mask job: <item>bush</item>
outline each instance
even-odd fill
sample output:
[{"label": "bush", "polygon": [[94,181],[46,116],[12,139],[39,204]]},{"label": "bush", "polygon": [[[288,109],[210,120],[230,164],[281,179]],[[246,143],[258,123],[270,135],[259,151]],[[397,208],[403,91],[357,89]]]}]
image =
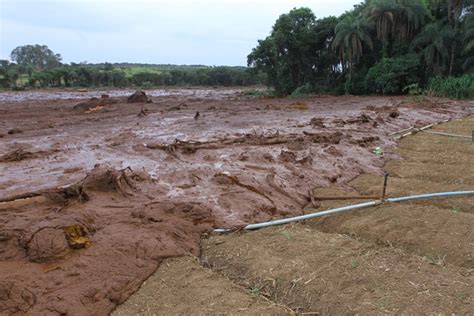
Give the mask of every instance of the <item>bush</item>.
[{"label": "bush", "polygon": [[370,69],[367,74],[366,79],[366,90],[370,93],[393,94],[400,94],[403,92],[403,88],[420,81],[418,74],[419,72],[420,62],[418,56],[413,54],[410,54],[399,57],[393,58],[385,58]]},{"label": "bush", "polygon": [[299,98],[306,97],[311,94],[313,93],[314,89],[309,83],[305,83],[307,84],[301,86],[297,88],[291,93],[290,97],[293,98]]},{"label": "bush", "polygon": [[428,89],[429,94],[435,96],[446,97],[460,99],[474,98],[474,74],[467,74],[460,77],[447,77],[449,78],[436,77],[430,81]]}]

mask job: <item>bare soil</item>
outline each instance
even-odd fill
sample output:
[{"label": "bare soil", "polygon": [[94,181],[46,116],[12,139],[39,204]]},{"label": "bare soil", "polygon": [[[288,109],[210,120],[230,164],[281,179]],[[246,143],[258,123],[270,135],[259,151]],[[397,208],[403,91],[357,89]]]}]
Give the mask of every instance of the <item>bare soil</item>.
[{"label": "bare soil", "polygon": [[285,315],[292,311],[284,306],[274,303],[255,293],[251,293],[246,289],[236,285],[225,277],[203,267],[197,258],[186,257],[165,260],[153,275],[145,281],[139,290],[113,312],[113,316],[130,315],[190,315],[203,314],[222,315],[226,314],[239,315],[253,314],[258,315]]},{"label": "bare soil", "polygon": [[[398,143],[386,134],[414,125],[419,126],[448,119],[460,119],[472,113],[472,103],[432,99],[417,104],[403,98],[363,97],[317,97],[299,100],[279,99],[253,99],[222,90],[208,94],[186,93],[152,98],[153,103],[126,103],[126,97],[116,96],[118,102],[106,105],[93,111],[74,108],[82,100],[52,99],[42,100],[5,96],[0,104],[0,175],[0,285],[0,313],[18,315],[66,314],[70,315],[107,314],[130,297],[166,258],[189,254],[200,256],[200,235],[215,228],[235,228],[249,223],[303,213],[311,203],[311,190],[336,185],[340,190],[355,191],[349,182],[365,172],[380,175],[385,162],[400,156],[394,151]],[[454,273],[454,269],[472,269],[468,246],[452,249],[448,242],[439,254],[448,253],[446,275],[439,274],[457,285],[439,293],[449,298],[459,292],[459,302],[471,297],[458,281],[473,286]],[[426,248],[416,246],[413,251],[399,256],[381,251],[384,258],[401,262],[397,269],[406,264],[420,265],[414,254],[431,255]],[[251,299],[239,292],[242,298],[228,308],[270,309],[268,313],[277,313],[280,307]],[[350,242],[367,252],[373,246],[371,237]],[[420,273],[420,280],[428,280],[428,275],[440,272],[427,263]],[[452,222],[458,232],[463,232],[467,218]],[[300,308],[283,300],[293,311],[310,310],[305,300]],[[371,152],[376,147],[382,147],[385,154],[379,157]],[[337,232],[339,228],[316,224],[318,230],[331,229]],[[378,257],[374,253],[368,260],[374,265]],[[389,300],[387,304],[396,305],[405,300]],[[202,297],[201,309],[211,299]],[[458,214],[473,216],[468,210]],[[446,306],[441,298],[436,306]],[[347,250],[347,257],[354,255],[353,250]],[[410,268],[401,278],[416,270]],[[253,289],[251,293],[259,295],[260,290]],[[8,133],[15,128],[22,133]],[[222,284],[227,290],[234,286]]]}]

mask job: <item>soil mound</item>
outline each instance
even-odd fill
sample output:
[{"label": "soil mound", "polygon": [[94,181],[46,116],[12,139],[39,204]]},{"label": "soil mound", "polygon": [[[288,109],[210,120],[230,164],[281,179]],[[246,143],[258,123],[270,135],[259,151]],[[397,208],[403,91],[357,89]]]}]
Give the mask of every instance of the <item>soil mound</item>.
[{"label": "soil mound", "polygon": [[127,98],[127,103],[152,103],[152,100],[148,98],[148,97],[144,91],[138,90]]}]

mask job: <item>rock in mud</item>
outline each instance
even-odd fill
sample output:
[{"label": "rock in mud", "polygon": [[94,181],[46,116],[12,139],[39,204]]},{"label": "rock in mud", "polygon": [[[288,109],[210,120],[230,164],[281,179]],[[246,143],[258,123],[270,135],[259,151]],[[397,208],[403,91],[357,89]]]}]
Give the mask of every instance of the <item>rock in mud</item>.
[{"label": "rock in mud", "polygon": [[343,135],[341,132],[336,132],[332,133],[319,133],[312,136],[312,139],[313,143],[335,144],[339,144],[342,139]]},{"label": "rock in mud", "polygon": [[10,130],[9,129],[8,134],[12,135],[13,134],[17,134],[22,133],[24,132],[20,129],[18,128],[14,128]]},{"label": "rock in mud", "polygon": [[400,112],[396,109],[394,110],[389,113],[389,117],[392,118],[398,118],[400,114]]},{"label": "rock in mud", "polygon": [[70,250],[64,231],[61,229],[51,227],[47,227],[34,233],[31,239],[27,244],[27,256],[30,261],[38,263],[53,261],[64,257]]},{"label": "rock in mud", "polygon": [[288,163],[293,163],[295,162],[297,157],[295,152],[290,151],[281,151],[280,156],[279,154],[279,159],[281,162]]},{"label": "rock in mud", "polygon": [[323,128],[325,127],[324,123],[324,119],[320,117],[313,117],[310,121],[310,125],[314,127],[318,127]]},{"label": "rock in mud", "polygon": [[368,123],[373,120],[367,115],[363,113],[361,114],[355,118],[351,118],[346,120],[346,123],[353,124],[359,124]]},{"label": "rock in mud", "polygon": [[127,103],[152,103],[152,100],[148,98],[148,97],[144,91],[138,90],[127,98]]}]

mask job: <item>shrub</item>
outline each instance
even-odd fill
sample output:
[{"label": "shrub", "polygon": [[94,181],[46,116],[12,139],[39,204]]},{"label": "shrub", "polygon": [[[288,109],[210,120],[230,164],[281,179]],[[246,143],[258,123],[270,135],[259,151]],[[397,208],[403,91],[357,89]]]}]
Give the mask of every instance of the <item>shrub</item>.
[{"label": "shrub", "polygon": [[385,58],[371,68],[368,72],[366,78],[366,90],[370,93],[393,94],[400,94],[403,92],[403,88],[420,81],[418,74],[419,72],[420,62],[418,56],[413,54],[410,54],[399,57],[393,58]]},{"label": "shrub", "polygon": [[433,78],[430,82],[428,89],[429,94],[435,96],[454,98],[461,99],[474,98],[474,74],[467,74],[460,77],[450,77],[446,78],[438,77]]}]

